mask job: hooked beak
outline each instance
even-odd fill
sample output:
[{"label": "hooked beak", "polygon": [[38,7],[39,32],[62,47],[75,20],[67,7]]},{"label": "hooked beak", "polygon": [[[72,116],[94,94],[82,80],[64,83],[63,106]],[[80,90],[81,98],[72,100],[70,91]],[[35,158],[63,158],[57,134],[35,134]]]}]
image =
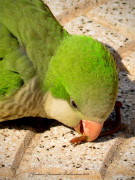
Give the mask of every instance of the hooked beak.
[{"label": "hooked beak", "polygon": [[80,133],[84,136],[87,136],[87,141],[94,141],[99,135],[102,129],[103,125],[103,123],[101,123],[85,120],[81,120],[79,124],[75,127],[73,128],[77,131],[76,132]]}]

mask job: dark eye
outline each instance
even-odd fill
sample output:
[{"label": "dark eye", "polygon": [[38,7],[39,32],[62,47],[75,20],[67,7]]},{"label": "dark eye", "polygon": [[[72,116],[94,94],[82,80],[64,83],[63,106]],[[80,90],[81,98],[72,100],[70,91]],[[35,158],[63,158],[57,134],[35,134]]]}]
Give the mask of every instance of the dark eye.
[{"label": "dark eye", "polygon": [[74,102],[71,98],[70,103],[74,108],[77,108],[77,106],[75,102]]}]

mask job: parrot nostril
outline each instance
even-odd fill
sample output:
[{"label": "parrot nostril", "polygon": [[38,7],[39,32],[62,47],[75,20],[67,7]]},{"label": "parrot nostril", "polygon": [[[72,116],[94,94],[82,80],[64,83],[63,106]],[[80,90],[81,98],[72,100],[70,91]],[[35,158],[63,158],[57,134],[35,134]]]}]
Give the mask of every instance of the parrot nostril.
[{"label": "parrot nostril", "polygon": [[83,134],[84,133],[84,129],[83,124],[81,119],[80,124],[80,133]]}]

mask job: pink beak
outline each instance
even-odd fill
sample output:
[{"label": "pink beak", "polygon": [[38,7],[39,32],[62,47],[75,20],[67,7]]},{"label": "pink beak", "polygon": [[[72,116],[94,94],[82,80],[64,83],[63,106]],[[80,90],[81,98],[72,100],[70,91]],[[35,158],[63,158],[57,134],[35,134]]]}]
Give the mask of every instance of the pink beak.
[{"label": "pink beak", "polygon": [[101,123],[85,120],[81,120],[79,124],[74,128],[77,132],[82,134],[83,135],[88,137],[87,141],[94,141],[99,135],[102,129],[103,125],[103,123]]}]

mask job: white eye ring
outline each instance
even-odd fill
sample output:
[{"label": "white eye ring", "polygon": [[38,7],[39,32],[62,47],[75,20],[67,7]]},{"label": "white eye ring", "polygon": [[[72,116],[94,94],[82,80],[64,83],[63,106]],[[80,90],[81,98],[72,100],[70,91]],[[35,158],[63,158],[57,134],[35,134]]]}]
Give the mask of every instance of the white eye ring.
[{"label": "white eye ring", "polygon": [[75,108],[77,108],[77,106],[73,99],[70,99],[70,104]]}]

